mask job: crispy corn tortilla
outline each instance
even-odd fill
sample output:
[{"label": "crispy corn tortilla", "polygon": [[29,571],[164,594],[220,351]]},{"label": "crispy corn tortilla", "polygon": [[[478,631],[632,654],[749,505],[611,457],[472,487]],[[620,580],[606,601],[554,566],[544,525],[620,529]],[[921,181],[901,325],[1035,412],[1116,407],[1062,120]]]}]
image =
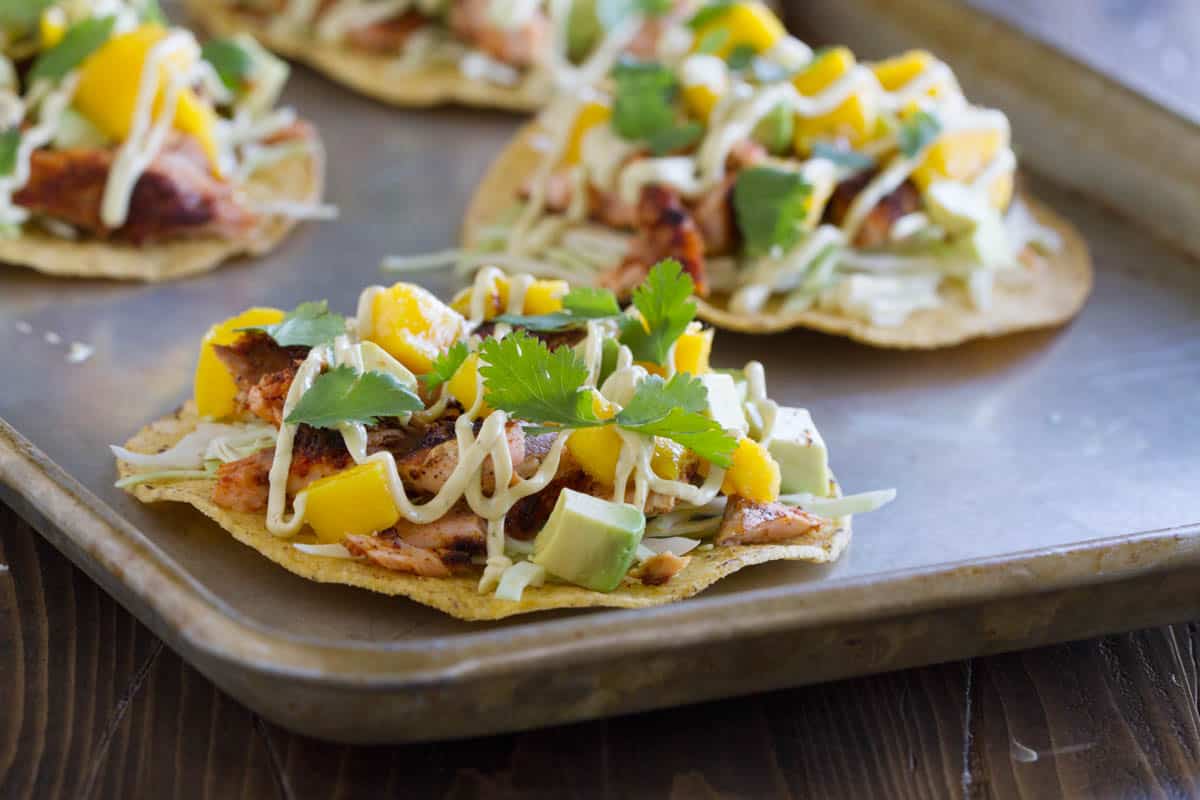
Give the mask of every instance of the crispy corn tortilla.
[{"label": "crispy corn tortilla", "polygon": [[528,79],[513,87],[506,87],[466,77],[453,64],[435,65],[417,70],[397,71],[396,58],[362,52],[338,42],[325,42],[310,36],[274,30],[257,17],[230,9],[217,0],[186,0],[185,4],[192,18],[214,35],[226,36],[249,31],[263,44],[279,54],[305,63],[340,83],[382,102],[405,107],[424,107],[447,103],[528,112],[541,107],[549,97]]},{"label": "crispy corn tortilla", "polygon": [[[1039,223],[1058,232],[1063,244],[1059,252],[1044,257],[1027,286],[1013,287],[996,283],[991,307],[983,311],[972,308],[965,290],[957,286],[943,286],[940,291],[945,302],[938,308],[915,312],[901,326],[877,326],[859,319],[825,311],[779,312],[782,297],[774,296],[763,310],[749,315],[726,310],[727,297],[717,294],[698,302],[700,317],[713,325],[738,332],[767,334],[802,327],[839,335],[874,346],[905,349],[929,349],[954,345],[974,338],[989,337],[1062,324],[1079,312],[1092,287],[1092,266],[1086,244],[1076,229],[1068,222],[1023,191],[1018,195]],[[467,208],[462,235],[465,245],[471,246],[479,230],[498,219],[513,206],[519,189],[536,169],[543,154],[535,145],[542,132],[535,122],[524,127],[490,167]]]},{"label": "crispy corn tortilla", "polygon": [[[240,239],[201,238],[140,245],[99,240],[74,240],[58,237],[28,224],[17,238],[0,239],[0,263],[30,267],[46,274],[61,276],[139,280],[149,282],[165,281],[211,270],[236,255],[260,256],[272,250],[297,224],[297,219],[267,214],[257,227]],[[319,138],[314,132],[310,147],[255,172],[242,190],[250,201],[310,203],[318,202],[323,195],[324,172],[324,152]]]},{"label": "crispy corn tortilla", "polygon": [[[797,560],[823,564],[837,559],[851,537],[850,519],[839,520],[804,538],[786,544],[716,547],[707,551],[693,550],[688,566],[663,586],[648,586],[628,577],[613,593],[603,593],[561,583],[527,588],[520,602],[507,601],[477,592],[478,575],[446,578],[426,578],[391,571],[366,562],[305,554],[293,547],[293,543],[316,543],[315,536],[306,531],[290,539],[273,536],[265,526],[265,514],[236,512],[218,506],[210,499],[215,479],[140,484],[129,490],[142,502],[175,501],[192,505],[242,542],[293,573],[318,582],[346,584],[389,595],[401,595],[464,620],[495,620],[517,614],[553,609],[599,607],[639,608],[665,604],[695,595],[723,577],[750,565],[780,560]],[[191,403],[174,414],[147,426],[124,445],[135,452],[154,453],[171,447],[200,422]],[[118,460],[118,474],[123,477],[137,472],[128,464]]]}]

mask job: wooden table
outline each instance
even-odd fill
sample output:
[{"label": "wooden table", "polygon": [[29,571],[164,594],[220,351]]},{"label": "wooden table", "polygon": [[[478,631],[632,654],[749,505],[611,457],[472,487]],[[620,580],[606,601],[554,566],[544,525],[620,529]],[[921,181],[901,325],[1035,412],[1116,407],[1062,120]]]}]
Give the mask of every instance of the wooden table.
[{"label": "wooden table", "polygon": [[1195,796],[1200,792],[1200,629],[1194,623],[831,684],[541,731],[464,742],[360,749],[318,742],[280,730],[227,697],[179,658],[4,506],[0,508],[0,614],[0,798],[360,798],[379,797],[496,798],[809,798]]}]

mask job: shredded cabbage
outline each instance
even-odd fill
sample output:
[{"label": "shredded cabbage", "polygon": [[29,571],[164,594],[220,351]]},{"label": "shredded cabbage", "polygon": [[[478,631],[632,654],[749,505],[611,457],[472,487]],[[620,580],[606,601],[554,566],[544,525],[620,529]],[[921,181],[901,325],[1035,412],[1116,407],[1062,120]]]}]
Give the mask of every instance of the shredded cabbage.
[{"label": "shredded cabbage", "polygon": [[780,496],[780,501],[786,504],[793,505],[816,515],[828,518],[836,518],[875,511],[894,500],[897,493],[895,488],[865,492],[836,498],[823,498],[803,493]]},{"label": "shredded cabbage", "polygon": [[356,558],[341,544],[314,544],[294,543],[293,547],[298,550],[307,554],[325,557],[347,559],[352,559]]}]

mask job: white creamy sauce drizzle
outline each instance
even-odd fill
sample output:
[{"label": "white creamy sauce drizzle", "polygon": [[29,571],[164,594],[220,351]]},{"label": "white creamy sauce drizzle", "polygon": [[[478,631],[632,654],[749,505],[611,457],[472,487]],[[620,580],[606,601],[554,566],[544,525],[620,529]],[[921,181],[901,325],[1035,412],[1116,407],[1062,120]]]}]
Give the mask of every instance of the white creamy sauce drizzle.
[{"label": "white creamy sauce drizzle", "polygon": [[[129,134],[117,152],[107,180],[101,206],[101,221],[110,228],[119,228],[127,218],[130,200],[136,182],[161,150],[172,128],[179,99],[195,75],[195,65],[199,60],[199,48],[192,34],[183,31],[171,31],[150,49],[143,64],[135,109]],[[191,69],[164,69],[169,58],[193,65]],[[167,76],[160,109],[156,118],[153,111],[164,76]]]},{"label": "white creamy sauce drizzle", "polygon": [[[494,410],[483,416],[484,378],[477,371],[475,403],[454,421],[457,464],[435,497],[419,505],[408,497],[392,453],[385,450],[367,454],[367,428],[360,424],[343,424],[338,429],[355,464],[380,463],[384,469],[390,494],[401,516],[412,524],[432,524],[463,499],[474,513],[487,521],[487,562],[478,590],[491,591],[513,562],[505,553],[504,517],[517,501],[544,489],[557,472],[569,432],[559,433],[535,473],[527,478],[517,477],[508,443],[508,427],[514,423],[504,411]],[[702,486],[660,477],[652,469],[655,439],[618,428],[621,441],[612,498],[619,503],[629,499],[642,508],[651,492],[675,498],[686,506],[702,507],[717,497],[726,471],[713,464]],[[360,372],[371,365],[364,361],[363,341],[369,339],[373,330],[373,307],[384,287],[371,286],[360,294],[355,317],[347,323],[347,334],[337,338],[333,345],[314,347],[300,365],[284,403],[283,414],[285,421],[325,367],[347,365]],[[615,335],[611,321],[592,320],[581,346],[587,373],[586,386],[599,393],[615,414],[631,399],[638,385],[649,373],[635,362],[630,348],[620,345],[614,370],[601,387],[596,387],[603,358],[603,342]],[[270,473],[266,525],[274,536],[292,537],[303,528],[308,494],[303,490],[293,498],[291,517],[287,517],[287,486],[297,425],[284,422],[278,430]],[[508,283],[506,311],[521,313],[533,276],[507,275],[492,266],[478,271],[468,296],[469,327],[475,327],[489,316],[502,279]],[[766,423],[762,427],[765,442],[769,437],[777,406],[766,397],[762,365],[752,361],[747,365],[748,403]],[[434,405],[412,416],[425,423],[444,415],[449,397],[444,385]],[[495,480],[490,496],[483,488],[484,463],[490,459]],[[674,347],[668,360],[668,375],[674,373]],[[468,340],[472,350],[478,350],[480,338],[473,336]],[[503,336],[508,326],[496,325],[496,337]],[[482,421],[477,434],[474,429],[476,421]]]},{"label": "white creamy sauce drizzle", "polygon": [[72,101],[78,81],[77,74],[70,74],[58,88],[50,88],[49,84],[39,83],[30,88],[23,107],[28,110],[39,107],[39,122],[23,132],[15,159],[15,167],[12,174],[0,178],[0,223],[20,224],[30,216],[26,210],[13,204],[12,195],[25,186],[30,177],[32,152],[50,142],[59,126],[62,115]]}]

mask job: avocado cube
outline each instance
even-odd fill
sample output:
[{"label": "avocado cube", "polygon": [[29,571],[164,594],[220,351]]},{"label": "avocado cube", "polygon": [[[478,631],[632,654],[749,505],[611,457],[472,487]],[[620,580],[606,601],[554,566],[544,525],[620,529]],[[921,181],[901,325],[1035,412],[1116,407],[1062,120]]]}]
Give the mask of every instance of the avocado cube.
[{"label": "avocado cube", "polygon": [[708,406],[707,414],[723,428],[739,436],[747,435],[748,425],[743,408],[744,393],[739,391],[733,376],[725,373],[710,372],[699,376],[699,380],[706,386]]},{"label": "avocado cube", "polygon": [[546,569],[551,575],[595,591],[608,592],[614,590],[631,567],[645,529],[645,518],[641,510],[630,504],[611,502],[569,489],[563,489],[546,524],[536,537],[531,560]]},{"label": "avocado cube", "polygon": [[778,463],[781,471],[781,492],[786,493],[802,492],[820,497],[829,496],[830,482],[827,453],[823,439],[815,427],[808,411],[800,408],[780,407],[777,412],[772,438],[768,447],[770,453]]}]

